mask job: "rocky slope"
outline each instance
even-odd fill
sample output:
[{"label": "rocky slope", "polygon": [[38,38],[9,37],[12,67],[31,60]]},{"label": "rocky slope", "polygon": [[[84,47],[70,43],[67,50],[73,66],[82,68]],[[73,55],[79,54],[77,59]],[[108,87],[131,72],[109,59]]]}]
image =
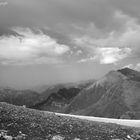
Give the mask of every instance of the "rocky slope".
[{"label": "rocky slope", "polygon": [[[130,69],[126,68],[121,70],[116,71],[112,71],[110,72],[102,78],[94,83],[90,86],[86,88],[78,94],[78,95],[70,104],[66,109],[66,113],[71,113],[85,115],[103,117],[116,118],[125,117],[127,112],[136,112],[132,114],[134,114],[139,114],[140,110],[140,84],[138,76],[139,78],[140,73]],[[138,115],[137,116],[138,119]]]},{"label": "rocky slope", "polygon": [[19,131],[21,131],[25,134],[27,135],[27,140],[45,140],[47,136],[47,140],[52,140],[52,137],[59,136],[63,137],[66,140],[73,140],[77,138],[77,139],[84,140],[106,140],[121,139],[125,139],[129,136],[135,138],[132,140],[137,140],[135,139],[139,137],[139,134],[140,130],[135,128],[127,127],[114,124],[110,124],[90,121],[82,120],[70,117],[56,115],[55,113],[52,113],[34,110],[16,106],[7,104],[5,103],[0,103],[0,129],[8,130],[8,134],[14,136],[16,136]]}]

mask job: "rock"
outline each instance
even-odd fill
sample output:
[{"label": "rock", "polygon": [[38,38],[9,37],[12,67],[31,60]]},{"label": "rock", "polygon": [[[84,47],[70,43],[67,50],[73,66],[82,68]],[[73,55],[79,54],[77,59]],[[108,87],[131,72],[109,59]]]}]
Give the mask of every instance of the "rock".
[{"label": "rock", "polygon": [[80,138],[74,138],[74,140],[80,140]]},{"label": "rock", "polygon": [[64,137],[59,135],[55,135],[57,136],[53,136],[51,140],[64,140]]},{"label": "rock", "polygon": [[124,140],[122,139],[110,139],[113,140]]}]

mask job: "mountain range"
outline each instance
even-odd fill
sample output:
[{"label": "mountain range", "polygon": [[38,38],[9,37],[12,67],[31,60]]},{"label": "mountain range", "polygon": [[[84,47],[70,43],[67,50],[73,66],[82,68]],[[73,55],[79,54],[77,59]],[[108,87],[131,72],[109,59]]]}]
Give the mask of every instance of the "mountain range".
[{"label": "mountain range", "polygon": [[1,87],[0,90],[0,102],[6,102],[15,105],[23,106],[24,105],[27,107],[35,109],[50,111],[58,112],[62,112],[63,108],[70,103],[77,94],[83,89],[92,83],[93,83],[94,80],[90,80],[86,81],[83,81],[79,83],[75,83],[59,84],[51,86],[43,86],[42,93],[41,90],[38,91],[37,89],[41,89],[42,86],[37,88],[35,89],[37,90],[30,89],[32,90],[17,90],[13,88],[7,87]]},{"label": "mountain range", "polygon": [[103,77],[98,80],[91,80],[83,82],[77,83],[60,84],[52,86],[43,86],[42,92],[37,92],[37,90],[19,90],[8,88],[0,88],[0,102],[5,102],[16,105],[25,105],[30,108],[54,112],[59,112],[68,114],[72,114],[90,116],[100,117],[113,118],[136,119],[140,119],[140,72],[127,68],[111,71]]}]

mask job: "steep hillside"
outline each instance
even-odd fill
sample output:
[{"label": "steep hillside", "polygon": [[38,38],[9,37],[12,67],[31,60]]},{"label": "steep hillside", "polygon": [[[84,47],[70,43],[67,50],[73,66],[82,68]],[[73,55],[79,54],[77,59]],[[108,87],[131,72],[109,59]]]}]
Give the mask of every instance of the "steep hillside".
[{"label": "steep hillside", "polygon": [[40,111],[29,109],[12,105],[11,105],[4,103],[0,103],[0,129],[8,130],[8,134],[14,136],[16,136],[19,131],[21,131],[27,135],[27,140],[45,140],[47,136],[48,137],[51,138],[54,136],[58,136],[58,135],[63,137],[67,140],[73,140],[76,138],[82,140],[99,140],[99,139],[103,140],[122,139],[126,139],[127,136],[135,138],[133,139],[135,140],[139,135],[140,130],[135,128],[127,127],[114,124],[102,123],[98,122],[88,121],[76,118],[69,117],[56,115],[55,113],[42,112]]},{"label": "steep hillside", "polygon": [[66,107],[79,92],[81,90],[78,88],[63,88],[59,90],[55,93],[51,93],[46,100],[44,100],[41,102],[31,107],[32,108],[42,110],[57,112],[62,112],[64,107]]},{"label": "steep hillside", "polygon": [[[91,86],[90,86],[82,91],[71,103],[66,109],[66,113],[71,113],[84,115],[97,116],[102,117],[119,118],[127,112],[129,111],[133,111],[138,113],[139,111],[140,113],[140,83],[136,78],[139,73],[132,70],[131,69],[127,69],[127,74],[125,73],[126,69],[121,69],[123,70],[116,71],[112,71],[96,82]],[[132,73],[136,72],[134,73],[137,73],[132,78]],[[130,73],[131,75],[128,74]]]},{"label": "steep hillside", "polygon": [[78,110],[80,110],[88,107],[89,106],[93,105],[93,104],[97,103],[97,102],[108,90],[113,84],[119,84],[120,86],[121,81],[126,78],[126,77],[121,74],[120,73],[115,71],[112,71],[110,72],[105,76],[99,80],[95,82],[91,85],[81,91],[78,95],[71,103],[66,109],[66,111],[67,113],[74,112]]},{"label": "steep hillside", "polygon": [[73,100],[73,98],[77,96],[81,90],[88,86],[92,84],[95,80],[89,80],[87,81],[83,81],[79,83],[74,83],[60,84],[53,86],[51,86],[45,91],[40,94],[41,98],[40,96],[41,103],[40,101],[39,103],[34,105],[35,106],[30,106],[30,108],[34,108],[36,109],[50,111],[59,112],[63,112],[64,108]]}]

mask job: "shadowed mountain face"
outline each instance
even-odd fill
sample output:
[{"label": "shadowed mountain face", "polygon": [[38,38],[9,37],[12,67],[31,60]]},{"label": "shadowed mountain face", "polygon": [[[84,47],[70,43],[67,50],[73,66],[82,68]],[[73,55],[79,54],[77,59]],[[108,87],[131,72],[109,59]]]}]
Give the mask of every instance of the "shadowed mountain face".
[{"label": "shadowed mountain face", "polygon": [[72,88],[66,89],[68,88],[61,88],[63,89],[59,89],[56,93],[51,93],[46,100],[43,101],[39,103],[34,106],[30,107],[33,108],[41,110],[44,110],[56,112],[62,112],[64,107],[68,105],[77,94],[79,93],[80,89],[78,88]]},{"label": "shadowed mountain face", "polygon": [[58,112],[63,112],[64,108],[68,105],[69,105],[72,100],[78,95],[80,91],[94,82],[94,80],[90,81],[82,82],[79,84],[75,83],[63,84],[64,85],[60,84],[55,86],[52,86],[42,93],[41,95],[43,98],[42,102],[39,103],[31,107],[31,108],[35,108],[36,109],[49,111]]},{"label": "shadowed mountain face", "polygon": [[139,78],[140,73],[136,71],[126,68],[121,70],[116,71],[112,71],[110,72],[102,78],[91,85],[80,92],[76,98],[71,102],[69,106],[65,109],[66,113],[71,113],[85,115],[102,117],[119,118],[123,115],[124,118],[125,114],[125,113],[130,112],[136,112],[132,114],[139,114],[140,110],[140,84],[138,76]]},{"label": "shadowed mountain face", "polygon": [[122,69],[117,71],[123,74],[129,78],[129,79],[140,82],[140,72],[127,68]]}]

